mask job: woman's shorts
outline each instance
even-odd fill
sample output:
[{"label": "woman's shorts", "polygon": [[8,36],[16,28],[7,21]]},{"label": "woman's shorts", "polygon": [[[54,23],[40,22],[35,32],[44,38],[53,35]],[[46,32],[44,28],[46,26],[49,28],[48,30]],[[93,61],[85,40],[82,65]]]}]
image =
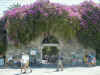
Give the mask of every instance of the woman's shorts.
[{"label": "woman's shorts", "polygon": [[21,63],[21,67],[28,67],[29,65],[28,61],[27,63]]}]

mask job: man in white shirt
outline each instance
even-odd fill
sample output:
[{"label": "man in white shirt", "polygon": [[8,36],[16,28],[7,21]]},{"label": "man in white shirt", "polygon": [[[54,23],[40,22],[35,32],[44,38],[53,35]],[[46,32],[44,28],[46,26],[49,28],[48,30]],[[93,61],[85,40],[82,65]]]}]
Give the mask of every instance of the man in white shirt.
[{"label": "man in white shirt", "polygon": [[[29,66],[29,55],[22,53],[21,66],[21,73],[23,68],[24,69],[24,73],[26,73],[26,70]],[[32,70],[31,71],[32,73]]]}]

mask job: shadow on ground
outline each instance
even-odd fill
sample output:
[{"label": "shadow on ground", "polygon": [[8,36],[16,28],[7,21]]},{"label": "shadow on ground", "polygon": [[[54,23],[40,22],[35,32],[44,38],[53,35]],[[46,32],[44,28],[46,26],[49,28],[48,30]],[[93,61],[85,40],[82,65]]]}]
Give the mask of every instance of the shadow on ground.
[{"label": "shadow on ground", "polygon": [[[43,64],[39,65],[34,65],[30,68],[35,69],[42,68],[40,69],[44,68],[48,68],[48,69],[52,68],[56,68],[58,66],[55,64]],[[83,67],[94,67],[96,66],[87,65],[73,65],[69,64],[71,65],[67,64],[63,66],[65,67],[63,68],[70,68]],[[6,66],[0,66],[0,69],[20,69],[20,67],[12,66],[4,67]],[[95,65],[98,66],[100,66],[100,65]]]}]

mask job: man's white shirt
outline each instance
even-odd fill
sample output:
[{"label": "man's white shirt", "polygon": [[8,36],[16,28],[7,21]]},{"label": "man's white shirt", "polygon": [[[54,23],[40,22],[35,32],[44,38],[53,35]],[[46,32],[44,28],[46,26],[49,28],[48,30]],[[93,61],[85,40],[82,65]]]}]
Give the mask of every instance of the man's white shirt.
[{"label": "man's white shirt", "polygon": [[25,63],[29,62],[29,55],[25,54],[23,55],[22,56],[22,61],[21,62],[25,64]]}]

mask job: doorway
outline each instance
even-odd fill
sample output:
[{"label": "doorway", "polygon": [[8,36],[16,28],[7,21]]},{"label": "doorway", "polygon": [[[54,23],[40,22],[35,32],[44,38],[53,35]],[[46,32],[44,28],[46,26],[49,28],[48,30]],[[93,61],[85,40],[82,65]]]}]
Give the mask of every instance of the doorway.
[{"label": "doorway", "polygon": [[44,48],[42,50],[42,60],[43,60],[47,61],[43,63],[47,64],[55,64],[57,62],[57,58],[59,50],[56,46],[44,46]]}]

